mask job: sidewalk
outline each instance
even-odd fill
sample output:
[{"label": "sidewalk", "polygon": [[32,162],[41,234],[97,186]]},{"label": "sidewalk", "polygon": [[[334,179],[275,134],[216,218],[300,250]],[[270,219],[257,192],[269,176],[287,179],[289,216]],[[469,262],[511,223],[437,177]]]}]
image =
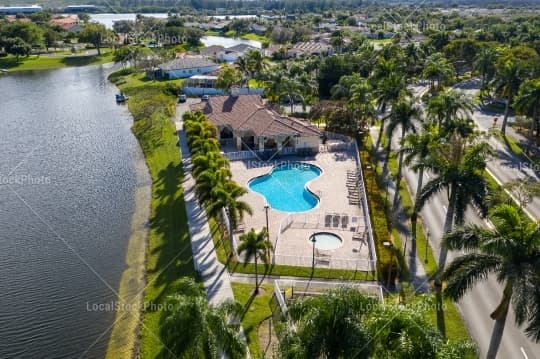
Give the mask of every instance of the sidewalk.
[{"label": "sidewalk", "polygon": [[182,162],[184,173],[184,180],[182,184],[184,191],[184,197],[190,237],[195,268],[201,277],[207,294],[208,301],[210,305],[216,305],[228,300],[234,300],[234,296],[231,287],[229,274],[225,266],[218,261],[206,214],[203,208],[199,205],[195,190],[195,180],[191,173],[192,166],[190,153],[185,133],[183,130],[183,124],[182,119],[183,111],[179,108],[177,112],[176,125],[182,157]]},{"label": "sidewalk", "polygon": [[[416,248],[415,243],[412,243],[412,234],[409,221],[398,197],[398,201],[393,209],[393,220],[392,218],[393,227],[396,228],[400,236],[401,243],[406,247],[405,259],[409,268],[410,279],[417,293],[425,293],[429,291],[429,286],[427,280],[427,276],[424,267],[416,253]],[[394,200],[397,186],[386,168],[384,175],[384,181],[388,194],[388,203],[391,204]],[[376,154],[378,166],[383,169],[385,157],[383,148],[380,146]],[[379,126],[371,126],[370,131],[373,146],[375,147],[379,133]],[[401,181],[405,181],[405,176],[403,176]]]}]

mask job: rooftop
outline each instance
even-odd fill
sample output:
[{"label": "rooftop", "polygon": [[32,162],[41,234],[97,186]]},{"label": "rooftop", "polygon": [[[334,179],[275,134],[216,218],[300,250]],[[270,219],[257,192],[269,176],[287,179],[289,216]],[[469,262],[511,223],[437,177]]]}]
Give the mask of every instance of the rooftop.
[{"label": "rooftop", "polygon": [[198,68],[203,67],[218,66],[213,62],[204,58],[180,58],[161,64],[159,67],[163,70],[172,70],[183,69]]},{"label": "rooftop", "polygon": [[320,132],[318,128],[305,121],[299,119],[283,116],[266,106],[259,95],[241,95],[237,96],[213,96],[205,103],[196,104],[191,106],[191,110],[202,110],[207,116],[210,121],[216,125],[228,125],[237,130],[248,130],[253,131],[256,136],[267,136],[283,134],[310,136],[320,136]]}]

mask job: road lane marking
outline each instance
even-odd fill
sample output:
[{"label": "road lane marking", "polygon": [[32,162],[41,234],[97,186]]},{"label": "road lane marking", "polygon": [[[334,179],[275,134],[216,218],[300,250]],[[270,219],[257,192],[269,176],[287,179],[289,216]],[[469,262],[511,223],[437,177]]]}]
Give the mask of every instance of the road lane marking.
[{"label": "road lane marking", "polygon": [[525,359],[528,359],[528,357],[523,347],[520,347],[521,352]]}]

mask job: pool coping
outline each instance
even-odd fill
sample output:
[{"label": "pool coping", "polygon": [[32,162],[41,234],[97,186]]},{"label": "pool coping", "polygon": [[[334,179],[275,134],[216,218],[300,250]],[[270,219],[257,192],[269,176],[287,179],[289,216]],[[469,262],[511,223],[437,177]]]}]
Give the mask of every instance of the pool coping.
[{"label": "pool coping", "polygon": [[[282,161],[272,166],[272,167],[268,172],[251,178],[245,183],[245,187],[250,191],[264,198],[265,206],[267,206],[273,210],[283,213],[306,213],[318,208],[321,202],[321,197],[317,195],[314,191],[309,188],[309,184],[321,177],[325,171],[321,167],[314,164],[298,161]],[[254,180],[260,178],[271,175],[271,174],[277,167],[285,165],[294,164],[294,163],[301,164],[309,166],[318,168],[320,172],[319,176],[316,177],[310,180],[305,183],[304,188],[306,190],[314,196],[317,200],[317,205],[310,209],[305,211],[285,211],[277,209],[271,206],[268,202],[266,196],[258,192],[253,190],[249,187],[249,183]]]}]

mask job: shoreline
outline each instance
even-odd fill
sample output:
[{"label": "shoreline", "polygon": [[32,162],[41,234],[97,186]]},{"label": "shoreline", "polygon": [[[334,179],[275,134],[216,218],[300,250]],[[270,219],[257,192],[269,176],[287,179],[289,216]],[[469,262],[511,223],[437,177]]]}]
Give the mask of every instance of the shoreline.
[{"label": "shoreline", "polygon": [[[137,356],[140,339],[140,325],[143,309],[143,303],[144,289],[146,285],[146,260],[149,232],[149,225],[151,213],[152,189],[152,182],[144,154],[139,140],[132,130],[132,134],[137,140],[138,148],[134,162],[137,186],[134,195],[134,209],[131,221],[131,233],[128,240],[125,258],[126,267],[121,276],[118,286],[119,298],[116,299],[123,304],[117,311],[114,320],[108,342],[105,358],[133,358]],[[134,122],[133,116],[129,113],[132,118],[132,127]]]},{"label": "shoreline", "polygon": [[148,245],[149,227],[152,194],[150,174],[139,144],[140,152],[135,161],[137,181],[137,186],[134,197],[135,203],[131,224],[131,234],[128,240],[125,261],[127,266],[122,274],[118,287],[118,292],[124,306],[120,307],[116,313],[104,358],[133,358],[137,356],[139,344],[140,325],[143,309],[143,303],[144,289],[146,285],[146,253]]}]

